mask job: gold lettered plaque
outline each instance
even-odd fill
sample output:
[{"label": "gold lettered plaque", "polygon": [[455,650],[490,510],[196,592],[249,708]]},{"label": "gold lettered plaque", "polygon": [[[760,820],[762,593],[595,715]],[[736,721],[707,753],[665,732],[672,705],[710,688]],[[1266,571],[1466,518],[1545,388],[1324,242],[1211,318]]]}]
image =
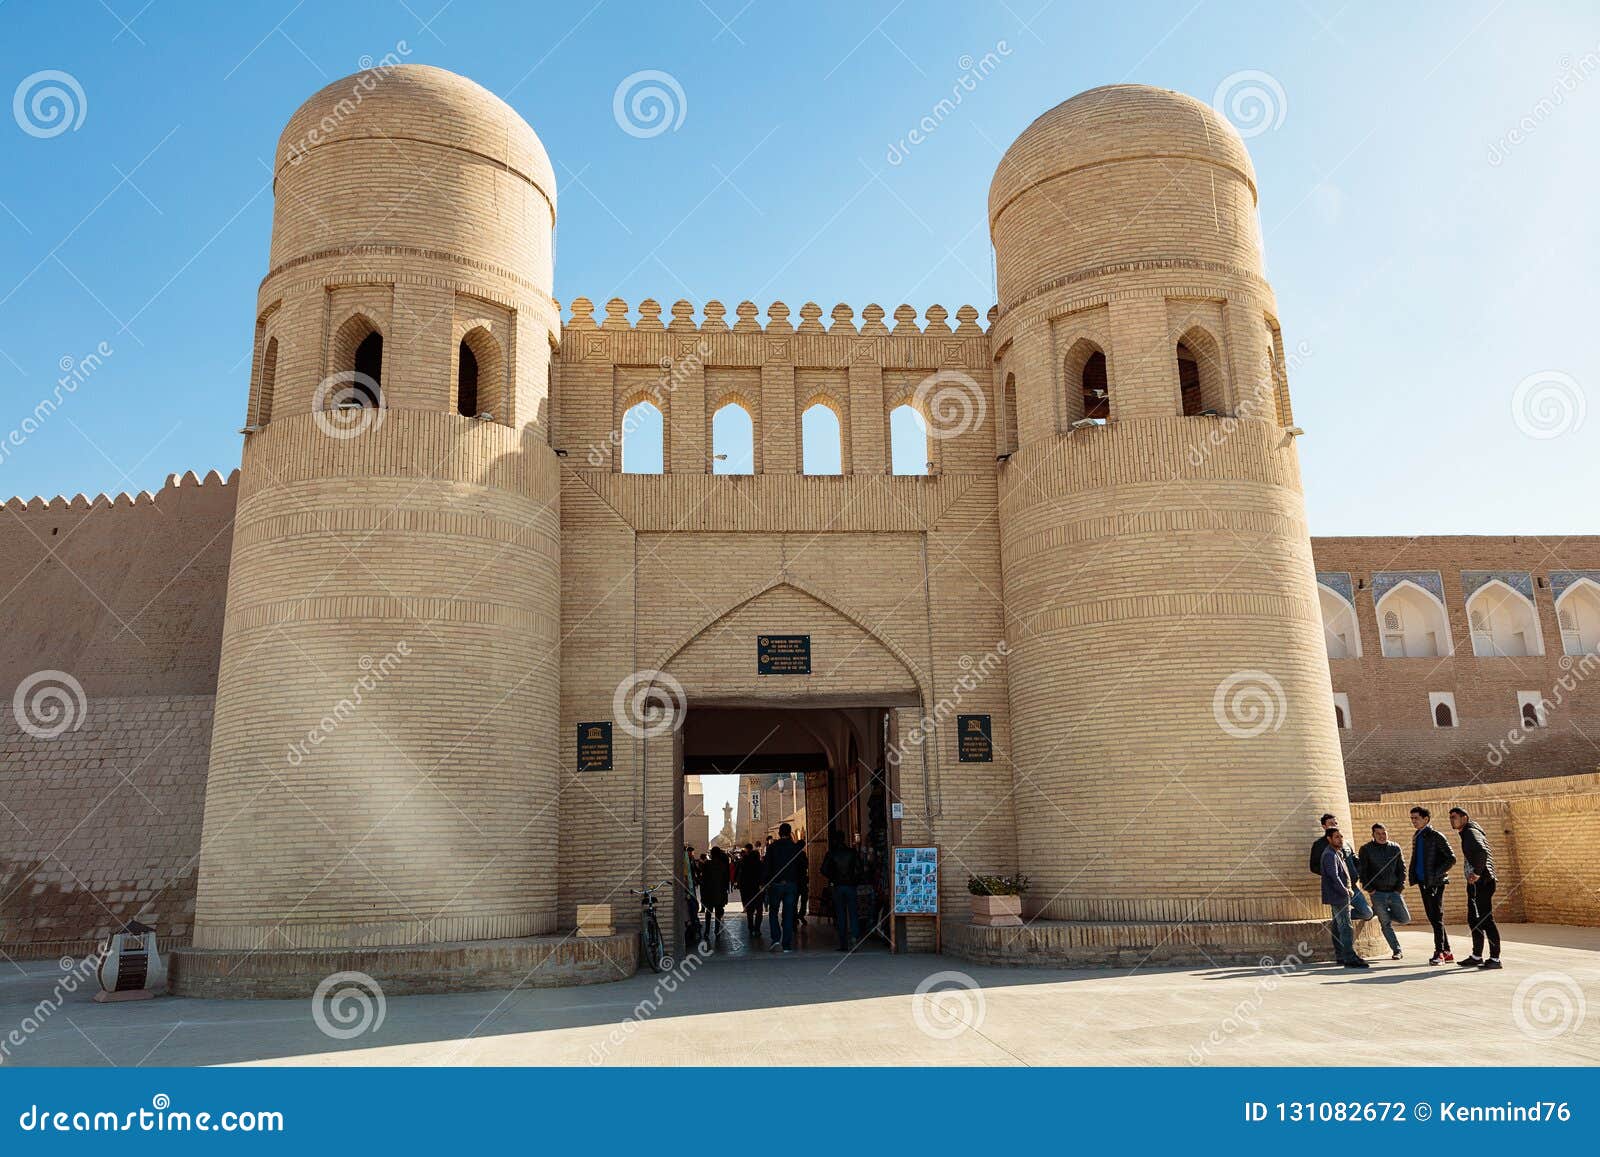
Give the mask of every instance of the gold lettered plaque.
[{"label": "gold lettered plaque", "polygon": [[811,675],[811,641],[809,635],[774,634],[758,636],[758,675]]},{"label": "gold lettered plaque", "polygon": [[578,772],[595,771],[608,771],[613,769],[613,738],[611,721],[580,722],[577,726],[577,768]]},{"label": "gold lettered plaque", "polygon": [[963,762],[993,762],[991,715],[970,714],[957,716],[958,738],[958,761]]}]

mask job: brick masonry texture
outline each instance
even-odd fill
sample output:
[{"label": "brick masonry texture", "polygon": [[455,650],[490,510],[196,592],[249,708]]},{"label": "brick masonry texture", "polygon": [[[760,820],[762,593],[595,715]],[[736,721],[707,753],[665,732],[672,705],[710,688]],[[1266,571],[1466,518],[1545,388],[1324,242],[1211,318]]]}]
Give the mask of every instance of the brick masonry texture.
[{"label": "brick masonry texture", "polygon": [[[895,842],[941,846],[946,929],[967,915],[966,873],[1029,873],[1029,913],[1057,929],[1023,953],[1107,962],[1165,943],[1249,952],[1324,914],[1303,862],[1316,815],[1380,793],[1592,771],[1600,705],[1583,685],[1496,761],[1485,754],[1517,724],[1517,691],[1550,692],[1564,675],[1549,574],[1600,568],[1600,538],[1308,538],[1279,322],[1256,242],[1254,169],[1231,127],[1190,97],[1131,85],[1092,90],[1041,116],[1002,159],[989,200],[1001,300],[994,310],[770,303],[571,301],[565,318],[550,293],[556,182],[540,141],[505,104],[462,77],[405,65],[334,83],[293,116],[279,144],[273,239],[256,311],[245,447],[238,479],[176,477],[157,496],[11,502],[0,525],[4,690],[45,669],[69,672],[85,689],[84,726],[49,740],[4,723],[0,947],[12,955],[83,944],[135,913],[199,948],[179,968],[208,992],[246,959],[265,961],[234,993],[290,993],[328,962],[446,944],[421,973],[442,985],[451,969],[496,977],[509,943],[573,927],[578,904],[612,904],[622,938],[639,922],[628,889],[672,874],[680,839],[682,732],[637,739],[614,716],[613,693],[636,672],[666,672],[694,707],[827,709],[839,730],[889,729]],[[1438,571],[1456,645],[1452,659],[1382,659],[1370,593],[1375,574]],[[1461,571],[1527,571],[1546,646],[1540,658],[1473,658]],[[1532,882],[1556,866],[1592,792],[1482,803],[1515,836],[1502,855]],[[1347,573],[1364,657],[1327,659],[1317,573]],[[640,399],[663,412],[663,474],[623,474],[618,431]],[[712,417],[728,403],[749,411],[756,473],[713,474]],[[926,476],[891,474],[889,413],[904,403],[921,410],[931,431]],[[818,402],[840,417],[841,474],[804,475],[801,415]],[[346,384],[370,336],[381,336],[380,410],[330,411],[329,382]],[[754,639],[769,632],[811,635],[811,675],[758,676]],[[1267,724],[1252,736],[1219,724],[1218,686],[1253,679]],[[572,738],[580,721],[615,721],[613,770],[579,773]],[[954,711],[992,717],[993,763],[957,759]],[[1104,354],[1110,421],[1088,425],[1081,377],[1092,353]],[[1531,885],[1522,911],[1593,920],[1584,904]],[[478,361],[478,403],[463,415],[457,368],[463,343]],[[1463,726],[1433,728],[1428,692],[1454,693]],[[1196,358],[1203,415],[1180,387],[1179,345]],[[970,941],[984,959],[1015,958],[1019,944]],[[1243,852],[1228,858],[1197,832],[1219,829]],[[1349,695],[1352,727],[1335,727],[1333,692]],[[932,947],[931,923],[911,923],[908,947]],[[1197,928],[1173,942],[1139,925]]]}]

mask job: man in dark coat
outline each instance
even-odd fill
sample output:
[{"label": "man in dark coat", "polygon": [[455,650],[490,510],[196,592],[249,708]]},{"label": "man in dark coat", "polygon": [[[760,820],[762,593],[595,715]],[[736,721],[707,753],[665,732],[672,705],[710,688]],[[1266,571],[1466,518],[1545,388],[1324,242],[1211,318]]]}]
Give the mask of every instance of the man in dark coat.
[{"label": "man in dark coat", "polygon": [[1372,840],[1361,847],[1358,857],[1358,881],[1368,889],[1375,914],[1379,919],[1382,932],[1391,949],[1393,959],[1401,959],[1403,954],[1392,924],[1409,924],[1411,919],[1403,897],[1406,879],[1404,855],[1399,845],[1389,841],[1385,825],[1376,822],[1372,827]]},{"label": "man in dark coat", "polygon": [[1354,882],[1350,875],[1344,852],[1342,834],[1336,826],[1326,830],[1327,846],[1324,852],[1320,875],[1323,901],[1330,906],[1332,932],[1336,961],[1345,967],[1368,968],[1369,964],[1356,953],[1354,948],[1350,904],[1354,891]]},{"label": "man in dark coat", "polygon": [[849,951],[859,936],[857,890],[866,875],[860,854],[847,843],[843,832],[834,828],[830,833],[830,847],[822,863],[820,871],[832,888],[839,951]]},{"label": "man in dark coat", "polygon": [[[1329,842],[1327,832],[1337,824],[1336,817],[1331,813],[1324,813],[1318,820],[1323,833],[1313,842],[1310,853],[1309,868],[1312,874],[1320,877],[1322,873],[1322,861]],[[1340,958],[1341,949],[1335,935],[1333,943],[1333,951],[1336,959]],[[1330,934],[1334,930],[1330,926]]]},{"label": "man in dark coat", "polygon": [[764,873],[761,855],[752,844],[747,843],[737,865],[737,885],[747,921],[747,932],[753,940],[760,938],[761,917],[764,900]]},{"label": "man in dark coat", "polygon": [[785,822],[779,826],[779,836],[769,846],[764,865],[770,933],[772,939],[771,952],[793,953],[796,908],[800,887],[800,874],[804,870],[803,847],[792,838],[792,826]]},{"label": "man in dark coat", "polygon": [[[1493,899],[1496,883],[1492,854],[1484,831],[1465,810],[1458,807],[1449,811],[1451,826],[1458,832],[1466,867],[1467,913],[1473,946],[1472,955],[1458,962],[1458,966],[1497,969],[1502,967],[1500,959],[1500,936],[1493,915]],[[1488,958],[1482,956],[1486,937],[1488,945]]]},{"label": "man in dark coat", "polygon": [[1436,952],[1429,960],[1430,966],[1454,961],[1443,920],[1442,906],[1444,890],[1448,883],[1448,871],[1455,864],[1456,858],[1446,838],[1431,826],[1431,813],[1421,805],[1410,808],[1410,818],[1415,831],[1409,880],[1418,886],[1422,896],[1424,909],[1433,931]]}]

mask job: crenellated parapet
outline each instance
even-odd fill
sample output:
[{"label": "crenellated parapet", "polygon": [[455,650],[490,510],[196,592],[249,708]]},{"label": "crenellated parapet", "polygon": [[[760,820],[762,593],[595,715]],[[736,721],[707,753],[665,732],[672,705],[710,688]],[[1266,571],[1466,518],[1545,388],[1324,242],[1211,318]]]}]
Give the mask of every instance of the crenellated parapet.
[{"label": "crenellated parapet", "polygon": [[65,513],[86,513],[97,509],[130,508],[138,506],[159,506],[181,501],[187,492],[204,491],[209,495],[219,495],[223,488],[235,487],[240,471],[235,469],[225,477],[214,469],[201,476],[192,471],[169,474],[163,487],[155,493],[145,490],[137,492],[100,493],[90,497],[82,493],[69,497],[62,495],[46,498],[39,496],[26,499],[19,496],[10,498],[2,504],[7,510],[18,514]]},{"label": "crenellated parapet", "polygon": [[[590,298],[575,298],[562,329],[556,391],[554,444],[594,468],[621,468],[617,449],[625,411],[646,400],[664,413],[668,473],[703,473],[712,470],[711,417],[725,404],[736,403],[750,412],[758,445],[756,473],[797,473],[801,467],[800,429],[803,412],[820,401],[839,418],[844,474],[881,474],[889,471],[889,412],[907,403],[921,411],[930,432],[929,460],[935,471],[992,469],[997,454],[1006,452],[1002,400],[993,389],[989,335],[975,306],[963,305],[953,314],[937,303],[921,313],[904,303],[890,312],[875,302],[862,308],[806,302],[796,311],[780,300],[762,309],[749,300],[733,307],[712,299],[699,309],[684,299],[667,306],[649,298],[632,307],[619,297],[605,302],[599,313]],[[945,412],[967,416],[957,430],[941,424],[940,397],[950,401]]]}]

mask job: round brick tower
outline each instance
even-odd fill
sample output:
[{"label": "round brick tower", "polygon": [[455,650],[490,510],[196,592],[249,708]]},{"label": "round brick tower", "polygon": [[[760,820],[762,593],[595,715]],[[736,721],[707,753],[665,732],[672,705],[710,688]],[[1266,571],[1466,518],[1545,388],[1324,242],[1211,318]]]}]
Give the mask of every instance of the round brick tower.
[{"label": "round brick tower", "polygon": [[551,293],[555,181],[541,141],[508,105],[476,84],[435,67],[379,67],[327,85],[293,115],[277,147],[270,267],[262,284],[199,867],[194,947],[248,955],[318,949],[328,972],[329,950],[523,937],[555,929],[559,583],[558,465],[546,435],[550,354],[561,324]]},{"label": "round brick tower", "polygon": [[1039,117],[1007,151],[992,182],[988,210],[998,269],[999,311],[993,332],[997,371],[1016,396],[1019,448],[1003,469],[1001,517],[1020,863],[1047,918],[1112,922],[1248,922],[1241,939],[1261,945],[1260,925],[1325,916],[1304,860],[1320,812],[1348,813],[1273,295],[1262,273],[1253,165],[1236,131],[1208,106],[1181,93],[1122,84],[1083,93]]}]

